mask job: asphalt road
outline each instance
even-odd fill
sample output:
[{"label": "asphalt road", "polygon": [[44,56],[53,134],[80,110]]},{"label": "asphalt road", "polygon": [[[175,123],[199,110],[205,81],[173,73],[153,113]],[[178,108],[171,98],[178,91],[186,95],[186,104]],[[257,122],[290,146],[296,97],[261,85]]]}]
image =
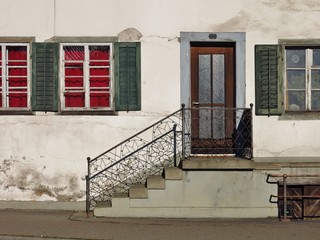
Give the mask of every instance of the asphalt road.
[{"label": "asphalt road", "polygon": [[13,240],[35,240],[80,239],[128,240],[193,240],[197,239],[210,240],[255,240],[319,240],[320,238],[320,221],[300,221],[282,222],[275,219],[151,219],[103,218],[87,217],[84,212],[57,211],[42,211],[4,210],[0,210],[0,239]]}]

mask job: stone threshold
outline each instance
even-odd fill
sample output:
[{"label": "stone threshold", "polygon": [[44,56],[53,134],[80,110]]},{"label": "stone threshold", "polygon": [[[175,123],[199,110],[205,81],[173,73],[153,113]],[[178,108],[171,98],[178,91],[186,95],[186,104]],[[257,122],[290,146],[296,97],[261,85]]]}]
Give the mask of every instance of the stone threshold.
[{"label": "stone threshold", "polygon": [[305,158],[303,162],[303,158],[299,158],[299,160],[292,158],[293,159],[287,158],[262,158],[250,160],[233,157],[191,157],[186,159],[182,159],[180,164],[183,170],[246,170],[250,171],[257,170],[279,170],[283,168],[320,168],[320,161],[313,161],[319,158],[313,159]]}]

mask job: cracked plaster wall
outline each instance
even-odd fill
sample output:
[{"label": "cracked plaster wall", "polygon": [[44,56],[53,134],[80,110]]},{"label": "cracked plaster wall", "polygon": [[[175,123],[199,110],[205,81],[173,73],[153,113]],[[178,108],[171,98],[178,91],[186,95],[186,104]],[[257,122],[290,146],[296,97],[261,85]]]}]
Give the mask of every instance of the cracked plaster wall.
[{"label": "cracked plaster wall", "polygon": [[0,116],[0,200],[10,201],[10,200],[33,201],[81,201],[85,200],[85,177],[87,169],[86,157],[94,157],[116,144],[159,119],[158,115],[146,117],[134,116],[118,117],[114,116],[102,117],[83,116],[75,118],[74,116],[52,116],[26,116],[22,117],[4,116]]},{"label": "cracked plaster wall", "polygon": [[[39,114],[35,116],[0,116],[0,200],[56,200],[75,201],[84,199],[85,184],[82,179],[86,172],[86,156],[95,156],[163,116],[174,111],[180,107],[180,45],[179,40],[180,32],[246,32],[246,77],[247,81],[246,98],[247,104],[254,101],[254,44],[276,44],[279,38],[320,38],[318,34],[320,11],[320,2],[316,0],[223,0],[178,0],[174,1],[164,0],[116,0],[110,1],[98,0],[94,1],[84,0],[30,0],[26,2],[18,0],[1,0],[3,12],[0,16],[0,37],[16,36],[20,37],[35,36],[37,42],[57,36],[119,36],[120,40],[140,41],[142,45],[141,53],[142,67],[142,112],[122,112],[117,116],[56,116],[48,114]],[[254,142],[255,156],[319,156],[320,137],[319,121],[279,121],[277,117],[254,117]],[[29,14],[37,8],[37,14]]]}]

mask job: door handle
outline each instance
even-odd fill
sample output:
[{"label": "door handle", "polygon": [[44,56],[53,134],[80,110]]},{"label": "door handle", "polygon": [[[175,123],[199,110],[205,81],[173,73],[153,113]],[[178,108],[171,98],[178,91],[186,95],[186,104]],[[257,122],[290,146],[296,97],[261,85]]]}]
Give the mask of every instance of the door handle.
[{"label": "door handle", "polygon": [[192,102],[192,105],[200,105],[200,103],[198,102]]}]

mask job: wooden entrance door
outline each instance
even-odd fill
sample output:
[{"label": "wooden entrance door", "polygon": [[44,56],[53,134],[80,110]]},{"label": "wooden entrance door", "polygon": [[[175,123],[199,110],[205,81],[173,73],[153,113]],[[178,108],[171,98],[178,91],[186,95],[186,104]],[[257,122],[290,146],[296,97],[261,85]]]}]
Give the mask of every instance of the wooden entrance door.
[{"label": "wooden entrance door", "polygon": [[234,110],[225,110],[229,108],[234,108],[235,104],[235,99],[234,47],[232,46],[191,46],[191,94],[192,120],[191,124],[192,128],[191,134],[192,144],[191,149],[192,153],[227,153],[232,150],[232,146],[233,142],[232,137],[234,125]]}]

